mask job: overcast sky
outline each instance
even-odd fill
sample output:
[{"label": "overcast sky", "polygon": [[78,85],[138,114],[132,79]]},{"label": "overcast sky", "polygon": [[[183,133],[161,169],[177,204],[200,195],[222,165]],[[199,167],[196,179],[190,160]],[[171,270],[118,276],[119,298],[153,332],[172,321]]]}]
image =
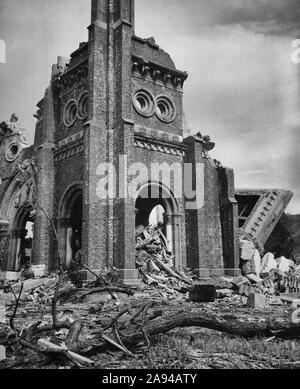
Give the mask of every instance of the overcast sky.
[{"label": "overcast sky", "polygon": [[[185,107],[186,115],[193,132],[208,133],[217,144],[212,155],[225,165],[235,168],[236,187],[249,188],[282,188],[291,190],[296,194],[287,211],[300,214],[300,181],[298,174],[300,163],[300,100],[300,66],[292,62],[292,41],[300,36],[300,0],[136,0],[136,34],[142,37],[154,36],[158,44],[171,55],[178,69],[188,71],[189,77],[185,85]],[[7,52],[7,63],[0,65],[0,89],[1,93],[0,120],[8,120],[12,112],[17,112],[30,140],[33,140],[35,119],[31,116],[36,110],[35,104],[43,97],[44,90],[49,82],[52,64],[58,55],[67,56],[78,47],[79,42],[86,41],[90,15],[90,0],[0,0],[0,38],[6,42]]]}]

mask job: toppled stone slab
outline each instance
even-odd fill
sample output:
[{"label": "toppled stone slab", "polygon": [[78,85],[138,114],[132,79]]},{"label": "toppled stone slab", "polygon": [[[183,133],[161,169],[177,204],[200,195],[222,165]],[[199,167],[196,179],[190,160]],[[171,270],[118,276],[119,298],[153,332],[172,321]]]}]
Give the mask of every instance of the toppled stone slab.
[{"label": "toppled stone slab", "polygon": [[[40,287],[43,286],[47,286],[50,284],[56,285],[55,284],[55,279],[43,278],[39,279],[30,279],[23,282],[23,292],[27,292]],[[21,288],[21,283],[16,283],[18,284],[14,284],[12,287],[15,292],[18,292]]]},{"label": "toppled stone slab", "polygon": [[283,305],[283,304],[282,300],[278,297],[272,297],[269,301],[269,305],[272,306],[279,305],[277,306],[282,305]]},{"label": "toppled stone slab", "polygon": [[17,281],[19,280],[21,276],[21,272],[13,272],[8,271],[4,272],[1,272],[0,275],[0,280],[13,281]]},{"label": "toppled stone slab", "polygon": [[265,308],[266,304],[266,298],[264,295],[256,293],[250,293],[248,297],[247,306],[248,308],[263,309]]},{"label": "toppled stone slab", "polygon": [[111,294],[107,293],[92,293],[94,294],[90,294],[84,297],[82,301],[84,303],[97,303],[95,304],[102,303],[106,303],[112,300],[112,298]]},{"label": "toppled stone slab", "polygon": [[204,282],[198,281],[200,282],[195,282],[189,293],[189,297],[191,301],[196,302],[214,302],[216,298],[216,288],[214,284],[215,283]]},{"label": "toppled stone slab", "polygon": [[292,305],[293,307],[297,307],[300,306],[300,300],[299,295],[296,297],[294,297],[286,295],[281,295],[280,298],[282,302]]}]

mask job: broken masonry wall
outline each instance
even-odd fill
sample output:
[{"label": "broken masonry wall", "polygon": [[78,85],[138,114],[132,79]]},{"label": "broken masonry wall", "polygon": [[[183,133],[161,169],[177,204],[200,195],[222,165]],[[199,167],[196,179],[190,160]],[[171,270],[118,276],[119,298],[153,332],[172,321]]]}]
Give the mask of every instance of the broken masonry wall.
[{"label": "broken masonry wall", "polygon": [[[201,186],[200,191],[202,194],[202,205],[196,209],[189,209],[186,202],[185,216],[186,220],[187,252],[187,263],[190,268],[196,269],[201,277],[207,277],[213,275],[223,275],[227,273],[235,274],[240,273],[237,264],[238,260],[237,225],[237,206],[233,198],[234,188],[234,179],[233,172],[229,169],[222,172],[218,164],[207,156],[203,151],[203,145],[196,137],[189,137],[185,139],[186,150],[185,163],[192,163],[194,167],[198,164],[203,166],[202,173],[196,173],[196,169],[194,168],[192,180],[194,190],[197,184]],[[199,178],[199,174],[204,175]]]},{"label": "broken masonry wall", "polygon": [[235,198],[234,177],[233,169],[218,167],[219,179],[220,201],[220,207],[222,234],[223,253],[224,267],[227,269],[236,269],[234,274],[238,273],[239,265],[239,240],[238,217],[238,204]]}]

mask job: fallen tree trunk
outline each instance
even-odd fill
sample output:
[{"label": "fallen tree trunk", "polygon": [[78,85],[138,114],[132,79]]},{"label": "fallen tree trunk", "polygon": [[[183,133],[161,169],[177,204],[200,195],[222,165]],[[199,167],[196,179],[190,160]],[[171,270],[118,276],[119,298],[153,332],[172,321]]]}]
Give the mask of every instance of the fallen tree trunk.
[{"label": "fallen tree trunk", "polygon": [[[130,326],[126,332],[121,334],[121,341],[127,346],[138,344],[145,339],[144,332],[150,337],[168,332],[176,328],[191,327],[200,327],[219,331],[234,335],[245,337],[269,336],[275,333],[278,336],[300,336],[300,324],[293,323],[291,316],[270,316],[257,315],[254,323],[252,314],[224,314],[212,313],[203,309],[194,310],[196,309],[176,312],[164,316],[148,322],[143,328],[142,332],[140,327]],[[95,339],[86,343],[81,343],[75,351],[88,355],[92,355],[102,349],[106,346],[104,342],[100,342]]]},{"label": "fallen tree trunk", "polygon": [[[257,321],[253,323],[253,315],[249,315],[219,314],[209,313],[203,310],[193,310],[180,312],[168,315],[147,323],[144,328],[148,335],[152,336],[168,332],[176,328],[189,327],[200,327],[219,331],[234,335],[246,337],[267,336],[275,332],[279,334],[291,334],[300,335],[300,324],[296,324],[292,322],[291,317],[278,317],[274,315],[274,317],[263,317],[256,316]],[[139,342],[144,336],[136,333],[124,336],[125,341],[132,343]]]}]

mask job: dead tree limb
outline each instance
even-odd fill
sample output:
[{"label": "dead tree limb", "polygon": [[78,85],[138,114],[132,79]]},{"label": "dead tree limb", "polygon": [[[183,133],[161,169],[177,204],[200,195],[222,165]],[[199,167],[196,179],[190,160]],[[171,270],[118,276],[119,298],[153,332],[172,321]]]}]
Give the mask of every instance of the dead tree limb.
[{"label": "dead tree limb", "polygon": [[167,273],[172,277],[176,278],[184,282],[189,285],[192,285],[193,283],[193,282],[178,274],[160,260],[158,258],[154,258],[155,263],[159,268]]},{"label": "dead tree limb", "polygon": [[19,342],[19,340],[17,332],[14,325],[14,321],[19,305],[20,300],[23,290],[24,285],[22,281],[20,291],[18,297],[16,297],[16,295],[12,287],[10,287],[15,299],[15,304],[14,309],[9,321],[10,325],[10,327],[13,331],[15,335],[18,344]]},{"label": "dead tree limb", "polygon": [[[258,318],[257,322],[253,322],[253,316],[249,315],[240,315],[218,314],[210,313],[204,310],[194,310],[190,311],[186,311],[170,314],[168,317],[164,316],[155,320],[148,322],[144,328],[148,336],[152,336],[168,332],[175,328],[196,326],[215,330],[228,333],[234,335],[246,337],[264,336],[269,335],[275,332],[278,334],[289,334],[300,335],[300,324],[293,323],[291,317],[278,317]],[[140,334],[136,333],[125,336],[127,342],[132,343],[139,342],[142,338]]]},{"label": "dead tree limb", "polygon": [[57,318],[57,303],[59,296],[59,291],[63,276],[63,274],[60,274],[57,282],[54,295],[52,301],[52,318],[53,322],[52,324],[54,329],[58,330],[59,329],[63,327],[60,326],[64,326],[63,328],[70,328],[70,325],[69,321],[59,322],[59,320]]},{"label": "dead tree limb", "polygon": [[78,340],[78,338],[82,330],[82,323],[79,319],[78,321],[73,322],[70,327],[69,331],[65,340],[65,343],[68,348],[71,349],[77,344]]},{"label": "dead tree limb", "polygon": [[85,293],[81,295],[80,294],[80,299],[82,299],[90,295],[97,293],[108,292],[112,293],[114,292],[119,293],[123,293],[132,296],[134,295],[134,291],[130,289],[126,288],[117,287],[107,286],[108,287],[96,288],[92,289]]},{"label": "dead tree limb", "polygon": [[[253,323],[253,315],[249,314],[231,314],[213,313],[203,309],[193,309],[172,313],[148,322],[141,332],[141,327],[136,325],[130,326],[127,330],[122,332],[122,342],[126,347],[136,345],[145,339],[145,332],[149,338],[154,336],[168,332],[176,328],[193,327],[200,327],[215,330],[242,337],[250,338],[260,336],[270,336],[276,332],[277,336],[300,336],[300,324],[293,323],[291,317],[287,315],[283,317],[273,316],[266,317],[257,315],[257,321]],[[96,337],[95,340],[81,345],[75,350],[82,353],[86,349],[89,356],[101,349],[105,348],[105,342],[97,342]]]},{"label": "dead tree limb", "polygon": [[104,330],[106,330],[111,327],[114,326],[118,319],[122,317],[124,314],[128,312],[128,308],[127,306],[121,310],[116,316],[112,318],[111,322],[106,326],[105,325]]}]

